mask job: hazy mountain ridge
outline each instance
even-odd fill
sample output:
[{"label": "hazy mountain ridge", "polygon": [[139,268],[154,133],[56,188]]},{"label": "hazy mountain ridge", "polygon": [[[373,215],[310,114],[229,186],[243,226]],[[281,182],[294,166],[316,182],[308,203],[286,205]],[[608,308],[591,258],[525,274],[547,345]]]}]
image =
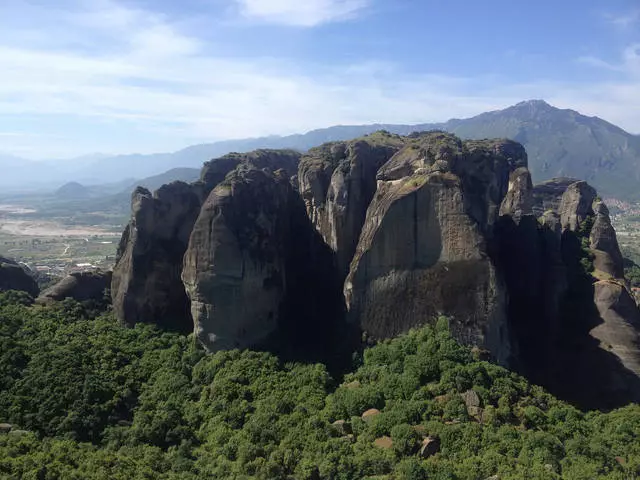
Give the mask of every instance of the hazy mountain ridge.
[{"label": "hazy mountain ridge", "polygon": [[142,178],[154,176],[175,168],[200,168],[205,161],[232,152],[244,152],[262,148],[290,148],[303,151],[326,142],[344,140],[383,130],[403,135],[416,131],[442,129],[468,139],[493,138],[510,138],[523,144],[527,150],[533,178],[537,182],[560,176],[583,178],[595,185],[603,194],[627,198],[637,197],[637,183],[640,178],[640,136],[631,134],[616,126],[597,117],[589,117],[572,110],[556,108],[541,100],[529,100],[504,109],[485,113],[466,119],[452,119],[444,123],[343,125],[313,130],[303,134],[220,141],[214,143],[194,145],[176,152],[145,155],[137,154],[106,157],[95,155],[93,160],[83,165],[70,161],[65,164],[46,162],[34,162],[11,156],[0,156],[0,167],[6,172],[0,182],[3,188],[24,185],[27,177],[32,188],[47,185],[52,189],[70,181],[91,184],[122,181],[125,177]]}]

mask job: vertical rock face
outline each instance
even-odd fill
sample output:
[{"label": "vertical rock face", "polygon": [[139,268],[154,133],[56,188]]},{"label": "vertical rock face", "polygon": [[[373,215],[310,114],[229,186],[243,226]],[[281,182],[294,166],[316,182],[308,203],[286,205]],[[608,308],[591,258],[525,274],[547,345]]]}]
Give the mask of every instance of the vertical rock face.
[{"label": "vertical rock face", "polygon": [[128,326],[141,322],[152,323],[185,332],[191,329],[188,300],[181,279],[182,260],[194,222],[199,211],[200,201],[198,195],[191,186],[182,182],[175,182],[163,186],[152,195],[148,190],[140,187],[134,191],[132,198],[132,218],[121,239],[114,269],[111,287],[113,308],[119,319]]},{"label": "vertical rock face", "polygon": [[603,273],[613,278],[620,279],[624,279],[624,271],[623,258],[617,240],[616,233],[611,223],[608,209],[604,203],[600,200],[596,200],[593,204],[592,212],[593,210],[594,219],[589,238],[590,242],[590,247],[594,255],[594,268],[598,271]]},{"label": "vertical rock face", "polygon": [[16,262],[8,258],[0,257],[0,291],[13,290],[24,291],[34,297],[38,295],[39,288],[34,278],[30,275]]},{"label": "vertical rock face", "polygon": [[460,341],[488,349],[497,361],[514,367],[562,397],[589,407],[609,408],[640,397],[640,315],[626,288],[620,251],[607,209],[588,183],[564,177],[533,187],[523,146],[507,140],[464,141],[443,132],[418,133],[405,137],[379,132],[357,140],[324,144],[301,157],[297,152],[268,150],[224,156],[204,165],[200,181],[190,185],[178,182],[163,187],[154,194],[140,188],[133,194],[133,217],[122,237],[112,283],[114,310],[125,323],[151,322],[188,332],[193,324],[196,335],[209,351],[233,348],[266,347],[289,353],[317,351],[324,362],[339,342],[358,332],[373,340],[389,337],[431,321],[443,313],[451,319],[452,332]]},{"label": "vertical rock face", "polygon": [[[640,398],[638,359],[640,355],[640,326],[637,309],[625,285],[622,258],[606,206],[597,196],[595,190],[585,182],[568,179],[556,179],[534,188],[534,212],[542,204],[546,210],[539,216],[542,275],[542,282],[536,292],[538,308],[532,303],[529,309],[531,317],[527,322],[540,319],[535,330],[519,336],[525,373],[565,399],[572,400],[588,408],[611,408]],[[528,318],[525,313],[511,318],[516,323],[518,318]]]},{"label": "vertical rock face", "polygon": [[568,230],[575,232],[585,219],[593,213],[592,205],[597,195],[595,189],[583,181],[579,181],[568,186],[562,196],[558,212],[560,216],[563,231]]},{"label": "vertical rock face", "polygon": [[251,169],[245,172],[236,172],[213,190],[203,207],[193,229],[184,263],[183,280],[191,302],[191,309],[197,337],[210,351],[251,346],[267,339],[277,329],[280,306],[286,291],[286,279],[285,257],[290,237],[288,221],[291,186],[287,180],[256,169]]},{"label": "vertical rock face", "polygon": [[379,168],[397,152],[405,142],[401,136],[378,132],[361,139],[324,145],[312,150],[301,161],[298,174],[299,190],[305,201],[307,213],[326,242],[336,254],[337,268],[345,277],[356,248],[368,206],[376,190],[376,174]]},{"label": "vertical rock face", "polygon": [[[592,335],[600,341],[603,347],[612,351],[629,371],[640,378],[640,313],[633,299],[623,284],[609,280],[595,282],[595,303],[603,322],[592,330]],[[635,382],[627,382],[629,387],[639,384],[637,378]],[[635,390],[636,401],[640,396],[640,390]],[[619,385],[620,381],[615,383],[617,388],[625,388]]]},{"label": "vertical rock face", "polygon": [[227,174],[242,164],[256,168],[285,169],[289,175],[295,174],[300,154],[292,151],[259,150],[245,154],[232,153],[206,163],[203,168],[200,181],[190,185],[180,182],[164,185],[153,194],[142,188],[135,189],[132,198],[132,218],[121,239],[111,286],[114,311],[123,323],[130,325],[140,322],[154,323],[183,332],[192,330],[191,309],[181,278],[184,257],[194,224],[200,212],[201,205],[213,188],[224,179]]},{"label": "vertical rock face", "polygon": [[183,281],[191,302],[191,310],[197,337],[210,352],[226,349],[270,345],[288,352],[301,348],[328,348],[323,342],[329,334],[335,342],[335,323],[340,319],[340,290],[333,274],[333,263],[330,251],[317,234],[305,212],[304,205],[290,183],[288,173],[281,169],[273,173],[266,169],[260,170],[242,165],[213,190],[205,203],[195,224],[184,260]]},{"label": "vertical rock face", "polygon": [[345,295],[351,321],[358,323],[366,333],[375,338],[388,337],[430,320],[440,313],[451,315],[453,332],[463,342],[486,346],[502,361],[506,362],[510,354],[504,287],[489,256],[488,241],[492,234],[492,225],[497,220],[500,204],[508,189],[510,173],[518,167],[526,165],[524,150],[508,142],[469,142],[464,144],[454,136],[438,132],[414,136],[408,144],[379,170],[377,192],[368,210],[364,227],[345,285]]}]

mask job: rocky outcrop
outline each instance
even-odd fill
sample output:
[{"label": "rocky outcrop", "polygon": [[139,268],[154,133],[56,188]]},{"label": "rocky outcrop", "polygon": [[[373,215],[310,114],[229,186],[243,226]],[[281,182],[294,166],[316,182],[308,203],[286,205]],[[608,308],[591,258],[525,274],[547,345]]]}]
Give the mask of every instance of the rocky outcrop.
[{"label": "rocky outcrop", "polygon": [[289,173],[284,170],[270,171],[266,168],[259,170],[248,164],[243,164],[214,189],[205,203],[194,226],[184,260],[183,280],[189,297],[196,336],[209,351],[234,348],[289,343],[288,349],[307,346],[311,349],[336,332],[332,326],[340,317],[340,292],[329,251],[315,231],[305,212],[304,205],[290,183]]},{"label": "rocky outcrop", "polygon": [[[623,275],[622,259],[607,208],[587,183],[564,177],[533,187],[523,146],[507,140],[463,140],[443,132],[423,132],[404,137],[380,132],[348,142],[335,142],[313,149],[301,158],[297,152],[268,150],[228,155],[204,165],[200,181],[190,185],[174,182],[153,194],[141,188],[133,194],[133,217],[123,236],[112,283],[114,310],[126,324],[149,321],[187,332],[193,328],[199,341],[210,351],[233,348],[268,348],[281,352],[316,353],[325,362],[339,344],[355,337],[373,340],[390,337],[447,315],[454,337],[503,364],[511,366],[562,397],[587,407],[610,408],[637,397],[639,377],[638,311],[632,303]],[[470,391],[464,395],[470,414],[482,421],[482,407]]]},{"label": "rocky outcrop", "polygon": [[350,262],[353,257],[365,219],[367,209],[376,190],[376,173],[405,143],[404,137],[383,132],[378,132],[356,140],[327,144],[311,150],[300,162],[298,178],[299,190],[304,200],[308,215],[325,241],[336,254],[337,267],[343,276],[347,274]]},{"label": "rocky outcrop", "polygon": [[[523,230],[523,224],[504,228],[500,233],[501,268],[506,273],[509,296],[509,316],[518,348],[517,367],[533,381],[542,384],[558,395],[588,408],[611,408],[638,398],[638,381],[637,359],[640,355],[638,311],[626,287],[622,258],[606,205],[598,198],[594,189],[585,182],[558,178],[533,189],[534,205],[533,211],[539,213],[537,225]],[[509,212],[501,220],[504,227]]]},{"label": "rocky outcrop", "polygon": [[140,322],[150,322],[184,332],[192,330],[191,308],[181,277],[184,257],[194,224],[200,212],[201,205],[215,186],[225,178],[227,174],[243,163],[256,168],[284,169],[291,175],[295,174],[300,154],[293,151],[261,150],[244,154],[232,153],[206,163],[202,169],[200,181],[190,185],[183,182],[175,182],[163,186],[154,193],[140,187],[134,191],[132,198],[132,218],[121,239],[112,281],[112,300],[115,313],[124,324],[131,325]]},{"label": "rocky outcrop", "polygon": [[623,258],[617,240],[616,233],[611,223],[608,209],[602,200],[597,200],[592,204],[592,209],[594,217],[593,222],[589,236],[590,248],[594,255],[594,267],[596,271],[616,279],[624,279],[624,269]]},{"label": "rocky outcrop", "polygon": [[377,192],[368,210],[364,228],[345,285],[345,296],[351,321],[357,323],[372,338],[383,338],[395,335],[443,314],[451,316],[454,335],[465,343],[486,346],[504,363],[511,354],[505,304],[505,289],[489,255],[488,242],[493,235],[493,225],[497,220],[501,201],[507,193],[510,174],[520,166],[526,166],[526,155],[522,147],[512,142],[462,142],[452,135],[436,132],[416,136],[379,171]]},{"label": "rocky outcrop", "polygon": [[190,306],[181,279],[182,261],[193,225],[200,209],[200,199],[194,188],[184,182],[175,182],[162,187],[152,194],[139,186],[132,195],[132,218],[121,239],[114,268],[111,289],[113,308],[119,319],[126,325],[133,325],[140,322],[152,323],[184,332],[191,331]]},{"label": "rocky outcrop", "polygon": [[[606,280],[596,282],[594,287],[595,293],[594,299],[599,314],[603,322],[591,330],[591,335],[601,342],[602,348],[612,351],[629,371],[640,377],[640,312],[624,284],[615,281]],[[640,399],[640,391],[638,391],[635,399]]]},{"label": "rocky outcrop", "polygon": [[545,212],[552,211],[558,212],[562,197],[568,186],[581,180],[568,177],[559,177],[541,183],[536,185],[533,190],[533,212],[536,217],[541,217]]},{"label": "rocky outcrop", "polygon": [[36,300],[36,303],[45,304],[57,301],[61,301],[67,298],[71,298],[79,302],[92,301],[99,302],[103,302],[111,287],[112,271],[96,271],[94,272],[82,272],[72,273],[51,287],[43,291]]},{"label": "rocky outcrop", "polygon": [[593,203],[597,195],[595,189],[582,180],[569,185],[562,196],[558,210],[563,231],[568,230],[575,232],[586,219],[593,214]]},{"label": "rocky outcrop", "polygon": [[296,175],[300,158],[300,153],[292,150],[280,150],[263,149],[245,153],[231,153],[219,158],[206,162],[205,163],[201,172],[200,182],[196,185],[201,188],[204,201],[213,188],[225,179],[226,175],[238,166],[242,164],[258,169],[266,169],[272,171],[283,169],[289,177]]},{"label": "rocky outcrop", "polygon": [[39,289],[37,283],[33,277],[15,261],[4,257],[0,257],[0,291],[12,290],[23,291],[34,297],[38,295]]},{"label": "rocky outcrop", "polygon": [[196,335],[209,351],[248,347],[263,342],[277,330],[280,310],[286,291],[286,256],[291,238],[289,228],[291,189],[287,176],[272,175],[261,170],[252,169],[242,173],[237,172],[213,190],[203,207],[193,229],[184,263],[183,280],[190,299]]}]

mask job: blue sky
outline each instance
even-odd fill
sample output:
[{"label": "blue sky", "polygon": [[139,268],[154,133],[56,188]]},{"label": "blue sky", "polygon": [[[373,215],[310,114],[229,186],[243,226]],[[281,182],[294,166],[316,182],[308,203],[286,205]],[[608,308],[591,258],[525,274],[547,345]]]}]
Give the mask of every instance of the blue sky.
[{"label": "blue sky", "polygon": [[634,133],[640,133],[640,2],[636,0],[539,0],[535,2],[495,0],[146,0],[0,0],[0,152],[34,159],[71,157],[91,152],[118,153],[172,151],[194,143],[272,134],[288,134],[336,124],[429,122],[469,116],[533,98],[543,98],[557,106],[604,118]]}]

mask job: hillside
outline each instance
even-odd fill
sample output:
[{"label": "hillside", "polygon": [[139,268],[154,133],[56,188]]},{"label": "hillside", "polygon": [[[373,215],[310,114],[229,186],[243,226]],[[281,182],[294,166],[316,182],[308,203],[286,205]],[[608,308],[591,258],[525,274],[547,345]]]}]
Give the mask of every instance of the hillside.
[{"label": "hillside", "polygon": [[108,315],[96,318],[80,305],[70,301],[47,307],[25,307],[25,297],[0,293],[0,373],[0,423],[0,444],[0,478],[80,479],[143,478],[186,480],[204,478],[329,479],[355,480],[365,478],[423,480],[439,477],[458,480],[497,479],[630,479],[640,473],[640,409],[636,404],[608,413],[582,413],[511,372],[481,359],[481,355],[457,344],[448,333],[446,320],[363,350],[343,378],[331,374],[323,364],[286,363],[265,352],[235,350],[206,356],[189,337],[166,333],[148,325],[124,330]]},{"label": "hillside", "polygon": [[597,117],[588,117],[572,110],[558,110],[540,99],[521,103],[503,110],[486,113],[466,120],[451,120],[442,125],[444,129],[464,138],[486,138],[503,137],[515,140],[523,144],[527,150],[530,169],[536,182],[563,176],[585,179],[605,195],[639,199],[640,165],[640,141],[637,137]]},{"label": "hillside", "polygon": [[80,199],[89,197],[91,193],[89,188],[77,182],[69,182],[60,187],[54,194],[57,198],[62,199]]}]

